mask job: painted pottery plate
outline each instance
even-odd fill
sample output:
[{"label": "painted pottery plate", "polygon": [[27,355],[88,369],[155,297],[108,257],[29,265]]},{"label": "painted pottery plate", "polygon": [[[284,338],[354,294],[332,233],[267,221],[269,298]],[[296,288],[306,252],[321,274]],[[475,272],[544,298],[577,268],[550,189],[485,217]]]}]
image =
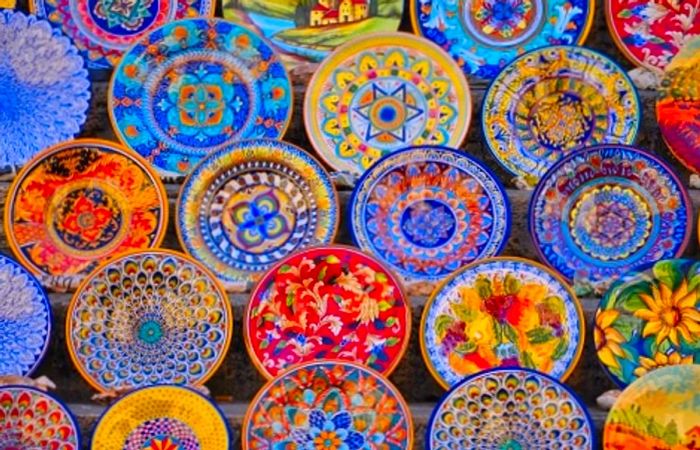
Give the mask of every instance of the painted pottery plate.
[{"label": "painted pottery plate", "polygon": [[46,285],[57,288],[73,287],[103,261],[119,253],[160,245],[166,231],[168,215],[167,194],[157,175],[146,161],[119,145],[105,141],[90,139],[62,143],[44,151],[31,160],[16,177],[8,192],[4,225],[8,242],[17,259]]},{"label": "painted pottery plate", "polygon": [[510,209],[505,191],[496,177],[481,163],[464,153],[443,147],[414,147],[385,156],[365,173],[357,184],[351,201],[350,218],[354,242],[361,248],[375,255],[409,282],[437,282],[463,266],[477,259],[494,256],[500,252],[508,238],[510,222]]},{"label": "painted pottery plate", "polygon": [[215,4],[210,0],[29,0],[29,9],[40,17],[48,19],[51,23],[74,42],[81,52],[91,69],[110,69],[117,64],[125,51],[135,42],[151,31],[174,20],[198,16],[214,16]]},{"label": "painted pottery plate", "polygon": [[607,292],[601,301],[596,314],[595,341],[598,358],[616,383],[624,387],[652,370],[668,365],[700,363],[700,295],[698,291],[700,283],[700,261],[674,259],[657,262],[645,270],[634,270],[623,275]]},{"label": "painted pottery plate", "polygon": [[291,82],[281,61],[266,41],[248,29],[220,19],[188,19],[168,24],[148,34],[127,51],[115,69],[110,85],[108,107],[114,129],[120,140],[146,158],[165,175],[175,176],[187,174],[198,161],[211,152],[225,148],[242,139],[255,138],[276,138],[284,134],[292,113],[292,91]]},{"label": "painted pottery plate", "polygon": [[465,267],[453,275],[435,291],[428,301],[423,313],[420,330],[420,343],[426,365],[439,383],[446,388],[454,385],[467,376],[490,368],[512,366],[535,369],[564,381],[571,373],[580,359],[585,337],[584,316],[579,302],[571,288],[553,272],[538,263],[520,258],[500,257],[479,261]]},{"label": "painted pottery plate", "polygon": [[377,261],[356,249],[339,246],[327,246],[303,250],[284,259],[264,276],[255,289],[247,306],[244,321],[244,337],[249,355],[262,374],[270,379],[294,364],[321,359],[335,359],[360,363],[387,375],[393,371],[405,352],[410,335],[411,319],[410,305],[395,277]]},{"label": "painted pottery plate", "polygon": [[330,176],[317,161],[303,150],[291,144],[266,139],[244,141],[211,154],[196,167],[182,187],[178,204],[177,229],[183,248],[214,272],[228,287],[235,290],[246,289],[274,264],[291,253],[304,247],[330,243],[336,234],[339,218],[338,199]]},{"label": "painted pottery plate", "polygon": [[466,74],[489,79],[495,77],[506,65],[526,51],[550,45],[580,45],[585,41],[593,22],[595,0],[411,0],[411,14],[413,26],[416,33],[430,39],[448,51]]},{"label": "painted pottery plate", "polygon": [[224,415],[215,403],[193,390],[185,387],[165,385],[139,389],[128,394],[109,407],[97,422],[91,442],[91,450],[134,450],[138,449],[171,450],[175,449],[224,450],[231,449],[231,435]]},{"label": "painted pottery plate", "polygon": [[292,68],[305,63],[321,61],[336,47],[368,33],[396,31],[400,24],[404,7],[404,0],[315,0],[311,1],[285,0],[223,0],[223,13],[225,18],[249,27],[269,39],[274,48],[281,54],[287,67]]},{"label": "painted pottery plate", "polygon": [[359,364],[335,361],[320,361],[299,365],[271,381],[260,390],[250,405],[243,423],[242,436],[242,446],[244,450],[279,448],[309,448],[413,450],[414,431],[409,408],[399,391],[382,375]]},{"label": "painted pottery plate", "polygon": [[101,392],[158,384],[201,385],[211,377],[223,361],[231,340],[233,321],[231,306],[224,290],[218,285],[214,275],[198,263],[185,255],[168,250],[152,250],[130,253],[116,258],[98,268],[83,282],[74,295],[66,313],[66,341],[71,358],[80,373],[90,385]]},{"label": "painted pottery plate", "polygon": [[79,426],[67,406],[50,394],[31,387],[23,386],[0,386],[0,446],[4,449],[43,449],[82,450]]},{"label": "painted pottery plate", "polygon": [[603,436],[603,448],[607,450],[628,449],[657,449],[661,450],[686,449],[695,449],[700,441],[700,409],[698,405],[698,387],[700,383],[700,365],[683,365],[662,368],[644,376],[625,389],[616,401],[606,420]]},{"label": "painted pottery plate", "polygon": [[486,93],[482,110],[483,120],[482,127],[488,147],[499,162],[510,172],[534,185],[555,162],[576,150],[597,144],[610,143],[631,144],[636,137],[641,120],[640,103],[635,86],[620,66],[604,55],[582,47],[554,46],[535,50],[518,58],[505,68],[494,80]]},{"label": "painted pottery plate", "polygon": [[383,155],[414,145],[442,145],[458,147],[464,139],[469,127],[472,110],[472,102],[467,82],[456,63],[440,47],[425,39],[405,33],[379,33],[358,38],[338,48],[323,61],[308,85],[315,87],[307,91],[304,108],[304,120],[308,136],[317,153],[335,170],[361,174]]},{"label": "painted pottery plate", "polygon": [[52,323],[51,307],[47,296],[38,280],[17,262],[0,254],[0,376],[28,376],[36,369],[47,350],[51,333]]},{"label": "painted pottery plate", "polygon": [[595,426],[585,406],[573,391],[555,379],[537,371],[519,368],[498,368],[477,373],[461,381],[445,394],[431,415],[426,434],[426,449],[430,450],[535,449],[590,450],[596,449],[595,438]]},{"label": "painted pottery plate", "polygon": [[581,281],[594,284],[615,279],[632,268],[681,255],[690,238],[692,222],[692,205],[684,187],[672,169],[654,155],[631,147],[615,145],[606,145],[586,149],[567,156],[559,162],[544,176],[531,197],[529,212],[529,229],[541,259],[571,281]]},{"label": "painted pottery plate", "polygon": [[58,30],[53,30],[48,22],[18,12],[0,11],[0,85],[2,89],[0,93],[0,173],[13,172],[41,150],[73,137],[78,134],[85,120],[90,98],[90,85],[83,61],[75,47]]}]

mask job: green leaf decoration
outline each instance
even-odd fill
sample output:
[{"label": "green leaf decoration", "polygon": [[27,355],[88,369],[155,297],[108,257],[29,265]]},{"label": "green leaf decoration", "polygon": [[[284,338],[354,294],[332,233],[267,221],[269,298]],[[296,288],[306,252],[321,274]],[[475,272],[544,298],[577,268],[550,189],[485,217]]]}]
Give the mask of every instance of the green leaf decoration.
[{"label": "green leaf decoration", "polygon": [[435,332],[439,337],[443,337],[447,330],[454,324],[454,320],[451,316],[447,315],[441,315],[437,317],[435,324]]},{"label": "green leaf decoration", "polygon": [[284,349],[287,345],[288,342],[284,340],[283,340],[279,342],[278,343],[275,348],[275,351],[278,351]]},{"label": "green leaf decoration", "polygon": [[640,320],[630,315],[619,315],[615,321],[613,327],[624,336],[626,340],[630,340],[632,336],[638,328]]},{"label": "green leaf decoration", "polygon": [[294,301],[295,297],[294,293],[289,293],[286,298],[286,305],[290,307],[294,304]]},{"label": "green leaf decoration", "polygon": [[459,302],[451,304],[451,308],[454,313],[457,317],[459,319],[464,322],[470,322],[474,320],[477,312],[471,310]]},{"label": "green leaf decoration", "polygon": [[545,343],[553,339],[554,339],[551,329],[543,327],[538,327],[527,332],[528,342],[533,345]]},{"label": "green leaf decoration", "polygon": [[649,284],[646,282],[642,282],[628,287],[618,294],[616,303],[621,306],[620,307],[629,312],[633,312],[642,309],[646,309],[646,305],[638,295],[643,294],[651,295],[650,293]]},{"label": "green leaf decoration", "polygon": [[326,262],[329,264],[337,264],[341,262],[339,258],[337,256],[333,255],[329,255],[328,257],[327,255]]},{"label": "green leaf decoration", "polygon": [[543,302],[547,307],[551,311],[562,317],[566,315],[566,309],[564,301],[560,297],[556,296],[550,296],[545,298]]},{"label": "green leaf decoration", "polygon": [[386,340],[386,344],[388,347],[395,346],[399,341],[400,340],[396,337],[391,337]]},{"label": "green leaf decoration", "polygon": [[282,265],[279,269],[279,273],[287,273],[291,271],[292,269],[292,267],[288,265]]},{"label": "green leaf decoration", "polygon": [[496,341],[499,344],[503,342],[503,330],[499,322],[495,321],[493,321],[493,328]]},{"label": "green leaf decoration", "polygon": [[516,345],[518,344],[518,336],[516,331],[510,324],[506,323],[504,323],[503,325],[502,323],[503,333],[507,340]]},{"label": "green leaf decoration", "polygon": [[621,10],[618,14],[618,17],[623,19],[630,18],[632,15],[632,13],[630,9],[623,9],[625,10]]},{"label": "green leaf decoration", "polygon": [[524,367],[532,369],[536,369],[537,368],[535,363],[530,354],[526,351],[522,353],[521,357],[522,363]]},{"label": "green leaf decoration", "polygon": [[520,291],[521,283],[515,276],[510,273],[508,273],[505,278],[504,284],[505,290],[507,294],[515,294]]},{"label": "green leaf decoration", "polygon": [[392,316],[393,317],[389,317],[386,321],[386,326],[390,327],[394,325],[398,322],[398,320],[397,318]]},{"label": "green leaf decoration", "polygon": [[387,275],[381,272],[376,272],[375,275],[375,280],[380,283],[386,283],[388,280]]},{"label": "green leaf decoration", "polygon": [[683,277],[683,273],[681,273],[677,264],[674,260],[665,260],[654,264],[652,271],[654,275],[659,281],[663,283],[672,290],[676,290],[680,283]]},{"label": "green leaf decoration", "polygon": [[381,301],[378,303],[378,307],[380,312],[384,312],[392,308],[392,306],[389,302],[385,301]]},{"label": "green leaf decoration", "polygon": [[472,342],[464,342],[459,344],[455,347],[455,351],[461,354],[468,354],[473,352],[476,350],[476,346],[477,345]]},{"label": "green leaf decoration", "polygon": [[477,292],[481,299],[487,299],[492,296],[491,281],[486,278],[481,277],[476,280],[475,285]]},{"label": "green leaf decoration", "polygon": [[327,266],[325,266],[319,271],[317,280],[320,281],[324,279],[326,275],[327,271]]},{"label": "green leaf decoration", "polygon": [[560,341],[555,348],[552,357],[554,361],[560,360],[565,354],[568,348],[568,340],[564,337],[562,337]]},{"label": "green leaf decoration", "polygon": [[262,340],[260,344],[260,349],[266,349],[269,345],[269,341],[265,340]]}]

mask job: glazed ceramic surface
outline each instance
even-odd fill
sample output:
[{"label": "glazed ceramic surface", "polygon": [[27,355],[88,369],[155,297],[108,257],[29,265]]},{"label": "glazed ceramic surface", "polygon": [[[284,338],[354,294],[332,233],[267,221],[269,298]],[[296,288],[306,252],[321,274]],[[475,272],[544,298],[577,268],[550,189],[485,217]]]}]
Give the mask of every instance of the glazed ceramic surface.
[{"label": "glazed ceramic surface", "polygon": [[85,121],[90,97],[90,88],[88,73],[76,48],[47,22],[18,12],[0,11],[0,67],[0,133],[2,137],[0,144],[0,174],[15,170],[24,164],[42,149],[74,137]]},{"label": "glazed ceramic surface", "polygon": [[540,372],[517,368],[498,368],[476,374],[461,381],[444,396],[433,411],[426,433],[426,450],[471,450],[494,449],[512,450],[529,449],[595,450],[595,427],[585,406],[571,390],[556,380]]},{"label": "glazed ceramic surface", "polygon": [[271,379],[293,364],[321,359],[335,359],[360,363],[387,375],[397,366],[407,347],[410,334],[411,313],[409,304],[394,276],[378,262],[369,256],[351,247],[329,246],[309,249],[296,253],[282,261],[265,275],[252,294],[244,320],[246,347],[253,361],[264,376]]},{"label": "glazed ceramic surface", "polygon": [[318,162],[303,150],[286,142],[267,140],[247,140],[211,154],[196,167],[182,188],[178,206],[177,223],[180,239],[188,252],[214,272],[231,289],[246,289],[274,264],[294,251],[310,246],[330,243],[334,237],[339,219],[338,201],[331,178]]},{"label": "glazed ceramic surface", "polygon": [[640,103],[635,87],[624,71],[614,62],[601,54],[582,47],[554,46],[535,50],[516,59],[497,76],[487,91],[483,104],[483,131],[489,148],[499,162],[510,172],[534,185],[555,162],[576,150],[597,144],[610,143],[630,144],[634,141],[640,124]]},{"label": "glazed ceramic surface", "polygon": [[224,415],[213,402],[200,394],[188,388],[166,385],[140,389],[126,395],[110,406],[98,421],[92,438],[91,450],[227,450],[232,449],[230,432]]},{"label": "glazed ceramic surface", "polygon": [[505,66],[524,52],[549,45],[579,45],[583,43],[591,27],[594,13],[594,0],[555,0],[551,1],[535,0],[411,0],[411,13],[414,30],[447,50],[466,74],[489,79],[495,77]]},{"label": "glazed ceramic surface", "polygon": [[593,283],[615,279],[632,268],[680,255],[686,247],[690,235],[692,222],[692,206],[686,190],[671,168],[653,155],[631,147],[608,145],[590,148],[570,155],[559,162],[544,177],[531,197],[529,223],[531,235],[541,257],[567,279]]},{"label": "glazed ceramic surface", "polygon": [[634,270],[624,275],[610,288],[601,302],[596,314],[595,343],[599,359],[617,384],[624,387],[645,374],[658,368],[671,365],[700,363],[700,297],[698,292],[700,281],[700,261],[676,259],[661,261],[644,270]]},{"label": "glazed ceramic surface", "polygon": [[698,393],[697,388],[700,383],[700,365],[685,365],[659,369],[639,379],[625,389],[615,403],[606,420],[603,437],[603,450],[631,449],[650,450],[691,450],[697,448],[700,441],[700,409],[698,405]]},{"label": "glazed ceramic surface", "polygon": [[146,161],[119,145],[100,140],[77,140],[57,145],[43,152],[27,164],[15,179],[7,195],[4,226],[9,245],[20,262],[50,287],[73,286],[103,261],[119,253],[159,245],[166,230],[168,203],[166,192],[156,175]]},{"label": "glazed ceramic surface", "polygon": [[127,254],[114,259],[95,270],[82,284],[76,292],[66,312],[66,338],[68,350],[77,369],[89,384],[101,392],[159,384],[200,385],[210,378],[223,361],[231,340],[233,321],[231,306],[225,292],[217,283],[213,275],[198,263],[181,254],[166,250],[152,250]]},{"label": "glazed ceramic surface", "polygon": [[374,254],[409,282],[432,282],[439,281],[473,260],[497,255],[505,244],[509,235],[510,211],[506,193],[495,176],[481,163],[461,152],[442,147],[415,147],[388,155],[368,170],[357,184],[351,201],[350,218],[354,240],[359,247]]},{"label": "glazed ceramic surface", "polygon": [[109,110],[115,131],[120,140],[146,158],[165,175],[181,175],[189,173],[194,165],[210,152],[225,148],[242,139],[253,138],[276,138],[284,134],[291,116],[292,106],[291,82],[281,61],[266,41],[244,27],[219,19],[188,19],[168,24],[146,35],[133,47],[128,50],[115,69],[109,91]]},{"label": "glazed ceramic surface", "polygon": [[242,446],[244,450],[288,448],[311,449],[323,448],[330,449],[413,450],[413,426],[408,406],[394,386],[381,375],[360,365],[330,361],[305,363],[291,369],[262,388],[250,405],[243,423]]},{"label": "glazed ceramic surface", "polygon": [[427,40],[405,33],[379,33],[360,37],[334,51],[319,67],[309,84],[315,88],[306,92],[304,111],[305,126],[311,142],[319,155],[336,170],[361,174],[382,156],[412,145],[443,145],[458,147],[468,132],[472,108],[472,103],[467,82],[456,63],[439,47]]},{"label": "glazed ceramic surface", "polygon": [[585,339],[584,316],[580,305],[572,290],[552,272],[535,262],[518,258],[503,257],[483,260],[467,266],[453,275],[432,294],[424,310],[420,330],[420,344],[426,364],[437,381],[445,387],[453,386],[467,376],[490,368],[513,366],[535,369],[559,379],[566,379],[578,363]]}]

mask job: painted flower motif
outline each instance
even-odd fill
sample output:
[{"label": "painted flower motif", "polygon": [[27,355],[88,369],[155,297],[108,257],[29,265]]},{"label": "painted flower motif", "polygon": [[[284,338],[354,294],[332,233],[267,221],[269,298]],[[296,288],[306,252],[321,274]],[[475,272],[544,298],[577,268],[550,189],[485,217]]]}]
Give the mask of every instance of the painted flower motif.
[{"label": "painted flower motif", "polygon": [[266,240],[275,239],[285,234],[290,232],[290,227],[286,219],[280,212],[280,203],[271,190],[254,197],[251,201],[245,201],[234,205],[230,213],[232,221],[237,227],[236,235],[239,241],[244,248],[255,248],[261,244]]},{"label": "painted flower motif", "polygon": [[79,237],[82,242],[86,243],[95,242],[101,238],[106,227],[116,219],[114,211],[104,205],[104,197],[101,192],[93,190],[94,191],[83,191],[73,203],[72,209],[65,217],[61,225],[67,232]]},{"label": "painted flower motif", "polygon": [[485,0],[475,12],[475,18],[482,23],[483,31],[487,35],[495,34],[508,39],[528,26],[528,13],[532,8],[532,3],[527,0]]},{"label": "painted flower motif", "polygon": [[694,359],[692,354],[683,357],[678,353],[674,351],[667,355],[658,351],[653,358],[641,357],[639,359],[640,366],[634,370],[634,376],[641,377],[651,371],[662,367],[674,365],[689,364],[694,364]]},{"label": "painted flower motif", "polygon": [[656,335],[656,344],[660,344],[667,338],[676,346],[680,345],[680,335],[688,342],[693,341],[693,335],[700,335],[700,311],[695,307],[698,299],[696,288],[689,292],[686,279],[674,292],[664,283],[653,285],[651,295],[641,293],[639,297],[648,308],[635,311],[634,315],[646,321],[642,334],[645,338],[651,335]]},{"label": "painted flower motif", "polygon": [[621,346],[626,341],[623,335],[612,326],[615,321],[620,314],[618,310],[608,310],[598,312],[595,321],[594,338],[596,345],[596,350],[600,361],[608,367],[620,369],[620,365],[616,357],[624,358],[625,354]]},{"label": "painted flower motif", "polygon": [[435,206],[424,200],[420,204],[412,206],[407,210],[407,219],[401,225],[402,230],[407,236],[412,241],[426,247],[435,247],[447,241],[454,233],[456,226],[454,215],[448,211],[446,206]]},{"label": "painted flower motif", "polygon": [[180,450],[181,447],[178,441],[169,436],[161,436],[163,437],[152,438],[147,444],[143,446],[142,450]]},{"label": "painted flower motif", "polygon": [[308,420],[308,428],[294,431],[294,441],[305,450],[357,450],[363,447],[365,443],[365,437],[353,429],[353,422],[352,417],[347,411],[341,411],[334,414],[327,414],[321,410],[312,410],[309,415]]}]

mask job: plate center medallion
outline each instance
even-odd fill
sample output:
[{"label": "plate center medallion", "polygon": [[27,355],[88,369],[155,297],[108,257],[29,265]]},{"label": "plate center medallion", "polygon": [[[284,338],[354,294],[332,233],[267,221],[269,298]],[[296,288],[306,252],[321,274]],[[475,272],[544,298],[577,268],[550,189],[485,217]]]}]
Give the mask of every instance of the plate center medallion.
[{"label": "plate center medallion", "polygon": [[595,116],[589,105],[580,98],[578,94],[571,92],[554,92],[543,97],[533,105],[529,113],[528,121],[533,138],[541,145],[541,151],[563,151],[581,147],[589,140],[595,125]]},{"label": "plate center medallion", "polygon": [[462,20],[465,27],[473,36],[489,46],[502,47],[517,45],[531,38],[536,31],[540,29],[543,19],[543,5],[537,0],[469,0],[462,3]]},{"label": "plate center medallion", "polygon": [[161,0],[87,0],[87,4],[88,10],[95,24],[105,32],[120,35],[127,35],[138,34],[148,29],[154,22],[158,16]]},{"label": "plate center medallion", "polygon": [[447,204],[435,199],[424,199],[411,204],[403,211],[401,219],[401,228],[405,237],[413,244],[421,247],[434,248],[442,246],[451,240],[455,233],[457,226],[457,219],[451,208]]},{"label": "plate center medallion", "polygon": [[178,420],[171,418],[157,418],[155,419],[146,421],[136,428],[132,432],[127,438],[124,447],[125,450],[200,450],[201,446],[197,437],[188,425]]}]

